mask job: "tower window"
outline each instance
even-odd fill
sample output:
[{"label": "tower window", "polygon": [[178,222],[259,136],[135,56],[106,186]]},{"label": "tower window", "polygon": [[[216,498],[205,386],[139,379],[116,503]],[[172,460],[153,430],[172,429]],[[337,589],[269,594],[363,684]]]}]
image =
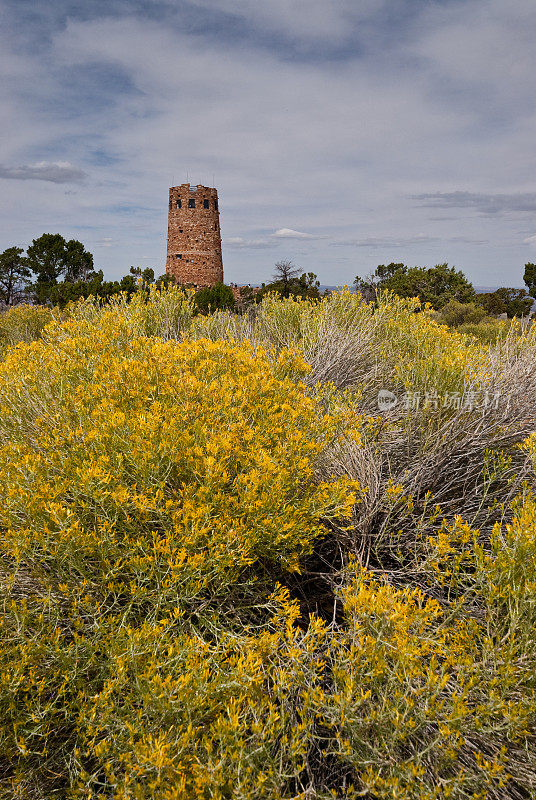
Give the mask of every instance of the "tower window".
[{"label": "tower window", "polygon": [[217,211],[218,211],[218,203],[217,199],[214,199],[214,210]]},{"label": "tower window", "polygon": [[208,199],[204,199],[203,204],[204,204],[204,208],[207,209],[209,208],[209,201]]},{"label": "tower window", "polygon": [[179,229],[179,233],[183,233],[183,229]]},{"label": "tower window", "polygon": [[196,206],[195,199],[191,198],[188,202],[188,207],[191,208],[195,208]]},{"label": "tower window", "polygon": [[216,222],[214,225],[214,230],[217,231],[218,227]]},{"label": "tower window", "polygon": [[177,198],[176,201],[176,208],[179,209],[182,207],[181,199],[179,198]]},{"label": "tower window", "polygon": [[176,259],[182,259],[182,254],[176,254]]}]

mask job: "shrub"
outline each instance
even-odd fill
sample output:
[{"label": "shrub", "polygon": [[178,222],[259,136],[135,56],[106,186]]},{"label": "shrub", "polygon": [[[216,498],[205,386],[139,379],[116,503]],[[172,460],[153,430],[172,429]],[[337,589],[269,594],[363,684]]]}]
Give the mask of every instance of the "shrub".
[{"label": "shrub", "polygon": [[[204,341],[179,343],[136,335],[135,325],[113,310],[91,325],[73,321],[49,326],[43,339],[9,353],[0,370],[0,517],[4,607],[1,709],[5,791],[53,796],[74,788],[143,785],[157,791],[158,758],[188,740],[190,755],[193,740],[213,724],[214,747],[234,704],[227,687],[236,655],[225,639],[246,624],[260,623],[274,585],[265,575],[295,570],[323,530],[322,519],[348,516],[354,500],[352,483],[344,479],[321,482],[314,479],[315,461],[340,432],[341,423],[323,413],[298,380],[307,368],[300,358],[285,350],[272,360],[268,352],[247,345]],[[170,716],[175,733],[164,733],[159,713],[143,734],[137,714],[169,688],[185,708],[185,717]],[[206,684],[206,705],[196,698],[195,682],[208,680],[208,660],[222,649],[221,676]],[[116,702],[124,705],[121,730],[99,710]],[[191,709],[179,691],[192,681]],[[171,660],[174,664],[174,689],[163,667]],[[188,776],[191,754],[180,769]],[[256,679],[244,666],[246,683]],[[174,754],[173,781],[179,780]]]},{"label": "shrub", "polygon": [[462,324],[457,328],[458,332],[463,333],[474,338],[482,344],[493,344],[507,336],[512,324],[510,321],[485,318],[477,324],[467,323]]},{"label": "shrub", "polygon": [[[70,319],[47,326],[40,340],[11,349],[0,369],[0,580],[3,602],[0,659],[0,793],[7,797],[136,800],[354,798],[421,800],[520,800],[536,793],[536,616],[536,456],[536,333],[513,326],[490,346],[439,323],[415,301],[384,294],[371,305],[345,290],[316,302],[267,296],[249,315],[196,315],[191,295],[172,287],[114,299],[108,308],[87,300],[69,308]],[[400,401],[387,412],[378,411],[377,389],[392,388]]]},{"label": "shrub", "polygon": [[20,342],[29,342],[39,338],[44,328],[53,318],[53,314],[50,309],[40,306],[20,305],[0,314],[0,358],[4,355],[8,347],[13,346]]},{"label": "shrub", "polygon": [[234,310],[235,304],[235,299],[231,288],[220,282],[212,286],[201,289],[195,293],[194,298],[195,304],[199,310],[205,313],[210,313],[222,309],[227,309]]},{"label": "shrub", "polygon": [[443,306],[437,316],[440,321],[452,327],[458,327],[465,324],[479,324],[486,315],[486,310],[475,302],[463,303],[453,299]]},{"label": "shrub", "polygon": [[[119,320],[126,320],[127,325],[123,332],[125,336],[143,335],[160,337],[166,340],[182,338],[190,329],[195,312],[192,291],[187,291],[173,284],[168,286],[151,284],[147,290],[131,293],[124,291],[105,300],[94,297],[90,297],[68,306],[68,316],[78,322],[92,325],[99,322],[103,313],[110,312]],[[140,283],[138,288],[143,288]]]}]

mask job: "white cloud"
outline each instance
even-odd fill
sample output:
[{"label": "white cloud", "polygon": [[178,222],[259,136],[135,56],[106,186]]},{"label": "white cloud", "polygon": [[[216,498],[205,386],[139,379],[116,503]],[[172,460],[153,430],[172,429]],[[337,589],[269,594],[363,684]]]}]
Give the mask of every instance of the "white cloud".
[{"label": "white cloud", "polygon": [[307,233],[302,232],[287,228],[280,228],[273,233],[272,236],[277,238],[296,239],[313,239],[324,238],[319,236]]},{"label": "white cloud", "polygon": [[103,237],[95,241],[95,243],[105,248],[117,246],[120,243],[112,237]]},{"label": "white cloud", "polygon": [[[184,180],[218,186],[227,280],[255,282],[272,273],[273,251],[318,274],[324,284],[340,284],[373,267],[374,248],[401,248],[407,264],[420,260],[424,251],[430,263],[454,262],[482,284],[515,285],[527,252],[518,231],[536,194],[534,144],[533,75],[536,50],[526,36],[533,18],[533,0],[467,0],[463,3],[430,3],[402,33],[391,19],[391,31],[374,27],[375,12],[383,2],[346,0],[194,0],[189,8],[229,12],[240,18],[240,41],[222,34],[188,33],[188,26],[145,18],[133,9],[123,18],[112,0],[109,18],[68,15],[69,23],[57,27],[49,50],[43,40],[38,52],[29,53],[13,39],[0,42],[0,69],[10,77],[0,87],[0,103],[6,118],[4,169],[43,164],[67,165],[88,173],[83,188],[68,196],[49,178],[12,180],[0,197],[2,248],[51,230],[95,243],[96,262],[111,278],[125,273],[143,251],[159,270],[164,265],[168,187]],[[437,205],[454,209],[451,219],[432,219],[429,209]],[[337,59],[327,59],[324,46],[342,43]],[[301,44],[318,42],[318,59],[313,45],[300,59]],[[487,112],[500,116],[499,125],[489,124]],[[280,228],[281,220],[291,220],[295,228]],[[173,3],[178,20],[184,5]],[[419,195],[422,206],[408,199]],[[499,68],[493,62],[498,47]]]},{"label": "white cloud", "polygon": [[228,237],[223,239],[222,243],[224,248],[237,249],[263,249],[273,247],[273,242],[265,239],[251,239],[247,240],[242,237]]},{"label": "white cloud", "polygon": [[523,243],[527,244],[536,245],[536,234],[530,236],[525,238],[523,241]]},{"label": "white cloud", "polygon": [[83,181],[87,177],[84,171],[67,162],[47,162],[43,161],[32,165],[24,165],[13,167],[0,166],[0,178],[15,180],[37,180],[46,181],[54,183],[78,183]]},{"label": "white cloud", "polygon": [[465,191],[458,191],[454,192],[437,192],[414,195],[412,199],[419,200],[423,206],[435,208],[454,208],[475,210],[486,216],[502,215],[510,213],[521,214],[528,213],[533,214],[536,210],[536,192],[530,193],[497,194],[491,193],[477,193]]},{"label": "white cloud", "polygon": [[415,52],[426,58],[430,66],[440,72],[443,80],[448,79],[462,85],[474,85],[486,100],[490,91],[497,100],[523,101],[533,82],[532,77],[536,69],[536,53],[533,45],[536,26],[536,4],[531,0],[511,0],[507,3],[502,0],[474,0],[462,3],[431,4],[419,22],[425,34],[416,42]]},{"label": "white cloud", "polygon": [[393,248],[406,247],[412,245],[424,244],[438,241],[439,237],[430,236],[422,234],[409,237],[396,237],[390,236],[366,237],[359,239],[349,240],[345,240],[333,243],[334,246],[344,246],[370,248]]},{"label": "white cloud", "polygon": [[367,20],[385,5],[385,0],[338,0],[330,2],[323,0],[189,0],[192,5],[225,13],[241,18],[254,27],[291,38],[319,40],[323,42],[338,41],[351,35],[352,25]]}]

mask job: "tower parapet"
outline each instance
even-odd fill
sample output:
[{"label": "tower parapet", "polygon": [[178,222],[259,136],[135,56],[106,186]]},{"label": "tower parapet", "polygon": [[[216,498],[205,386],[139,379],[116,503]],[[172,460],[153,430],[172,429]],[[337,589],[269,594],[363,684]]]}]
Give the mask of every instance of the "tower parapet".
[{"label": "tower parapet", "polygon": [[168,229],[166,271],[177,283],[194,285],[199,287],[210,286],[223,281],[223,267],[217,189],[198,185],[194,187],[187,183],[169,189]]}]

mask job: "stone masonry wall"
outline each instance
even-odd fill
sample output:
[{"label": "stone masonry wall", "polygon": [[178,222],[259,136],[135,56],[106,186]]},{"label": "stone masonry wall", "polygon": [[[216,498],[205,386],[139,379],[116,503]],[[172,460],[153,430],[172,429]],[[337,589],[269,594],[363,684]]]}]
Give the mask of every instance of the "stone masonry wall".
[{"label": "stone masonry wall", "polygon": [[223,281],[223,270],[217,189],[198,185],[194,188],[187,183],[176,187],[171,187],[169,192],[168,228],[166,273],[174,278],[177,283],[194,285],[200,287],[209,286]]}]

